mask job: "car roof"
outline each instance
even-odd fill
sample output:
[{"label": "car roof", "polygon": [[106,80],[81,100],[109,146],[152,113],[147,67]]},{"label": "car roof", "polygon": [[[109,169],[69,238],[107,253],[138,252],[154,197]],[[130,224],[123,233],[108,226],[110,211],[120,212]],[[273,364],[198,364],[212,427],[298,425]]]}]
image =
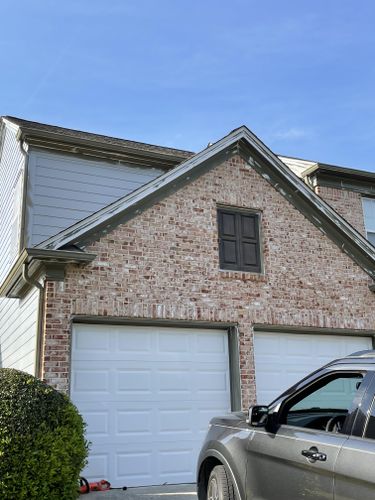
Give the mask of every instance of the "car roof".
[{"label": "car roof", "polygon": [[375,364],[375,350],[363,350],[361,351],[357,351],[345,357],[337,359],[331,362],[328,366],[336,364],[340,364],[344,363],[355,364],[363,363],[370,364]]}]

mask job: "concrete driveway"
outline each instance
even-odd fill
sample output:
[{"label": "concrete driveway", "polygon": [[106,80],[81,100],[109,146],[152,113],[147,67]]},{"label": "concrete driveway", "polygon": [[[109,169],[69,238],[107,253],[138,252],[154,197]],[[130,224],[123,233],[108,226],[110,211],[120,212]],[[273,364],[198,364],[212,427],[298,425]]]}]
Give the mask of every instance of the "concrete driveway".
[{"label": "concrete driveway", "polygon": [[[196,484],[180,484],[178,485],[152,486],[146,487],[129,488],[125,490],[117,489],[104,492],[90,492],[87,496],[87,500],[169,500],[197,500],[196,489]],[[86,497],[86,495],[80,495],[82,499]]]}]

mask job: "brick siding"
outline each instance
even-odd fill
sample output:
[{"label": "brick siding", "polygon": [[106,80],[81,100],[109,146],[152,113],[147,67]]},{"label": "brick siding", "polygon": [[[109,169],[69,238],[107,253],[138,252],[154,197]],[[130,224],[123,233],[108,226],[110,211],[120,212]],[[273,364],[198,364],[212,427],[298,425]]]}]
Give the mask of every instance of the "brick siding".
[{"label": "brick siding", "polygon": [[[258,323],[265,324],[360,329],[373,329],[375,325],[374,295],[368,290],[369,278],[355,263],[325,236],[238,156],[234,156],[167,197],[130,221],[121,225],[89,246],[87,250],[97,254],[97,260],[86,266],[71,265],[67,268],[65,283],[49,283],[47,287],[45,314],[45,344],[43,366],[45,379],[61,390],[68,391],[69,379],[71,320],[72,314],[87,315],[219,322],[238,322],[240,335],[240,361],[243,407],[255,399],[255,376],[253,356],[253,324]],[[217,230],[217,203],[260,210],[262,214],[261,227],[265,275],[219,270]]]},{"label": "brick siding", "polygon": [[317,186],[316,190],[317,194],[329,204],[356,229],[366,237],[361,194],[350,190],[333,188],[322,186]]}]

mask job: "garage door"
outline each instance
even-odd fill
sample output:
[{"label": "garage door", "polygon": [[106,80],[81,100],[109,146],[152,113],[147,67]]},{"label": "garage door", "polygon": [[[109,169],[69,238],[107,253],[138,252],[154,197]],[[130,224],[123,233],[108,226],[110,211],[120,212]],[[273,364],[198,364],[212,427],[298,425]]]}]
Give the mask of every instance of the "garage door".
[{"label": "garage door", "polygon": [[257,399],[259,404],[268,404],[296,382],[311,372],[334,359],[345,356],[359,350],[372,349],[372,341],[370,337],[325,335],[254,332],[254,346],[256,381]]},{"label": "garage door", "polygon": [[92,442],[89,463],[83,475],[89,479],[108,479],[114,487],[194,482],[197,457],[210,420],[214,416],[230,410],[230,396],[228,346],[227,332],[220,330],[207,330],[143,327],[92,325],[76,325],[73,330],[71,396],[87,423],[87,437]]}]

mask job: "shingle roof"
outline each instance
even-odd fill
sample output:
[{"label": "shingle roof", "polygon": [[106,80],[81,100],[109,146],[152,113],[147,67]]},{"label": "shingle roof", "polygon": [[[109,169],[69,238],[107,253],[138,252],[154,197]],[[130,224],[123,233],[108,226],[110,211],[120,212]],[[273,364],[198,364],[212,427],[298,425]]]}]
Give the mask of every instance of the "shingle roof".
[{"label": "shingle roof", "polygon": [[32,135],[41,136],[48,134],[48,136],[55,136],[60,139],[83,141],[88,141],[92,143],[97,143],[101,146],[116,147],[121,147],[132,150],[143,151],[146,153],[154,153],[173,158],[178,158],[182,161],[191,157],[194,153],[189,151],[149,144],[88,132],[52,125],[26,120],[11,116],[4,116],[3,118],[17,125],[28,134]]}]

